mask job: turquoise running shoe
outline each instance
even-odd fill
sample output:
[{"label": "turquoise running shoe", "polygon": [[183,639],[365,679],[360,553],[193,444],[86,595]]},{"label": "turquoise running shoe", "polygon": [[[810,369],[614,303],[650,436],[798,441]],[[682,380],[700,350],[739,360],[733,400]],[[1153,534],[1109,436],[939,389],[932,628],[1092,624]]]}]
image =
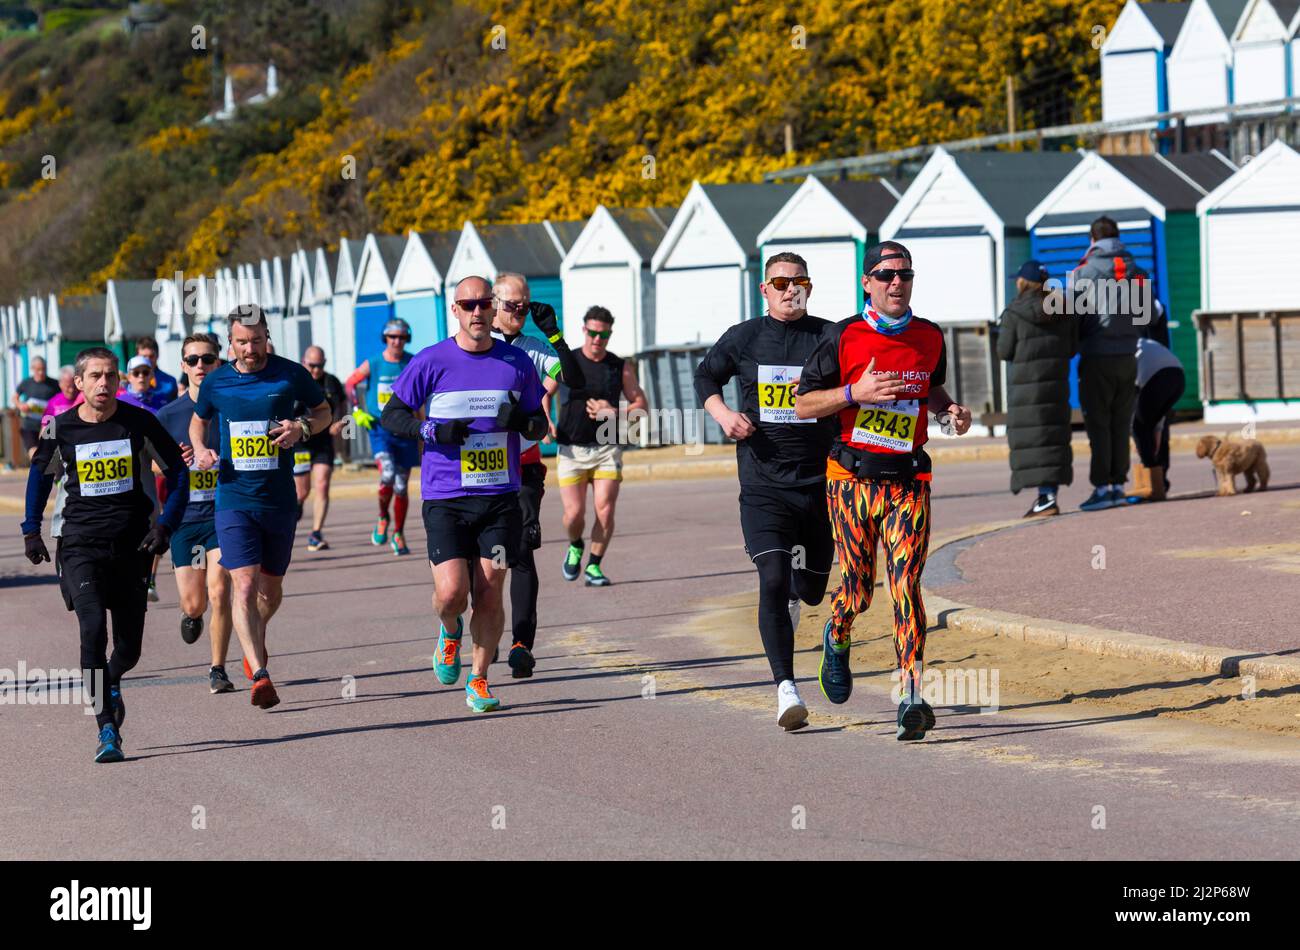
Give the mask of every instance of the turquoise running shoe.
[{"label": "turquoise running shoe", "polygon": [[121,747],[120,735],[116,726],[109,722],[101,728],[99,735],[99,744],[94,759],[95,763],[104,763],[119,762],[124,760],[124,754]]},{"label": "turquoise running shoe", "polygon": [[480,676],[469,679],[466,686],[466,704],[472,710],[479,713],[495,711],[500,708],[500,702],[490,692],[486,678]]},{"label": "turquoise running shoe", "polygon": [[383,546],[388,542],[389,526],[389,519],[380,517],[372,533],[371,540],[372,544],[376,546]]},{"label": "turquoise running shoe", "polygon": [[460,649],[463,632],[463,618],[458,617],[455,635],[448,633],[440,622],[440,632],[433,661],[434,670],[439,681],[445,685],[453,685],[458,681],[461,671]]},{"label": "turquoise running shoe", "polygon": [[827,619],[823,633],[823,646],[821,664],[819,670],[819,683],[823,693],[829,701],[835,704],[844,704],[851,695],[853,682],[850,667],[850,644],[846,642],[841,646],[836,646],[831,639],[831,620]]}]

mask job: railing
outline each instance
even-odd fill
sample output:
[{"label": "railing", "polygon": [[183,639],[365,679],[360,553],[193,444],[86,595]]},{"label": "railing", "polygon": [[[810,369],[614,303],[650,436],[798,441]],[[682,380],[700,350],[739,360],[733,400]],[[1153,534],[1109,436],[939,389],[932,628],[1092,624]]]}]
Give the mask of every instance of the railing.
[{"label": "railing", "polygon": [[1192,316],[1197,330],[1201,380],[1200,397],[1204,403],[1231,401],[1281,400],[1300,399],[1300,308],[1296,309],[1230,312],[1195,311]]}]

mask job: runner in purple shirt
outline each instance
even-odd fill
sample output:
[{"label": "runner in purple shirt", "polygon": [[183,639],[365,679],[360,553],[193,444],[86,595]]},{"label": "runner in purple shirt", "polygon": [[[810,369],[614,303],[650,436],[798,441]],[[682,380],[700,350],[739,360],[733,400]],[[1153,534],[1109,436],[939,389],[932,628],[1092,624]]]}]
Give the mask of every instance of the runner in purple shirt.
[{"label": "runner in purple shirt", "polygon": [[[402,438],[422,438],[421,483],[429,559],[433,568],[440,632],[434,660],[435,675],[446,685],[456,684],[461,670],[460,643],[464,627],[462,615],[469,608],[472,570],[473,608],[470,625],[473,644],[472,671],[466,687],[466,704],[477,713],[496,710],[500,702],[489,692],[486,674],[504,627],[503,590],[509,559],[519,546],[522,527],[518,501],[520,436],[536,441],[548,433],[547,420],[540,403],[544,391],[531,359],[521,350],[491,336],[493,315],[491,285],[479,276],[461,279],[453,295],[452,311],[461,326],[457,335],[421,351],[398,377],[380,420],[384,429]],[[414,412],[427,405],[427,420],[421,424]]]}]

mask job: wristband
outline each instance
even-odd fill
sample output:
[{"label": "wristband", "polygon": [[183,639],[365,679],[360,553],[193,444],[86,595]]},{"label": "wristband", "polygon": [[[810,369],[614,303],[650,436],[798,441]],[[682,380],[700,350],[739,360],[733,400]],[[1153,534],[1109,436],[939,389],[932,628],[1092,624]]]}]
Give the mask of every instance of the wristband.
[{"label": "wristband", "polygon": [[851,394],[851,388],[852,384],[845,384],[844,393],[844,397],[848,403],[852,404],[854,401]]},{"label": "wristband", "polygon": [[559,342],[563,338],[563,334],[561,332],[557,332],[557,333],[549,337],[548,336],[548,341],[553,345]]}]

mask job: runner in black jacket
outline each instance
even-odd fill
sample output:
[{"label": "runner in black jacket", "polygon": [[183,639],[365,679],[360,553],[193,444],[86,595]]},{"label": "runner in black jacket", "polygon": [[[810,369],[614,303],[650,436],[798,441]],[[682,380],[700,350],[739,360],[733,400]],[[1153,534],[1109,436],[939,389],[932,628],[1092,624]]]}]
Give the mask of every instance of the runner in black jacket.
[{"label": "runner in black jacket", "polygon": [[[827,453],[835,435],[834,419],[798,420],[794,412],[794,392],[802,366],[819,345],[830,323],[805,312],[811,287],[804,259],[790,252],[770,257],[761,286],[770,314],[733,326],[719,339],[695,371],[695,388],[702,405],[737,444],[741,523],[747,551],[760,574],[759,630],[778,690],[778,724],[789,730],[805,725],[808,713],[794,683],[793,648],[801,601],[813,605],[823,600],[835,548],[827,514],[824,484]],[[742,404],[738,412],[727,406],[721,392],[733,376],[740,379]]]}]

